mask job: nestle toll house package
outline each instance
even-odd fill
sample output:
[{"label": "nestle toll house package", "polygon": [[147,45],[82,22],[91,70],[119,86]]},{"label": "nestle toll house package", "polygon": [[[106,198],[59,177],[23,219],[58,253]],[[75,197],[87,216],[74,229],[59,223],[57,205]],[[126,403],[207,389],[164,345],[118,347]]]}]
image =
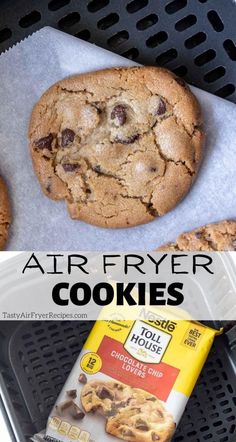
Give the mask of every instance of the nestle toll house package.
[{"label": "nestle toll house package", "polygon": [[118,321],[97,321],[94,326],[74,367],[49,417],[46,430],[43,436],[35,436],[33,440],[69,442],[73,441],[84,442],[112,442],[122,440],[133,442],[169,442],[171,439],[208,354],[215,336],[218,332],[199,323],[185,320],[170,321],[158,318],[154,320]]}]

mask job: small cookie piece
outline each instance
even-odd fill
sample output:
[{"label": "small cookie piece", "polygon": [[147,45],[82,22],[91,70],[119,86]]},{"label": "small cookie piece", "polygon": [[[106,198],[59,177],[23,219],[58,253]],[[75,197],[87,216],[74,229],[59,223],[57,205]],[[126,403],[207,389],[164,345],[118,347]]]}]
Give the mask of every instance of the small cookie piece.
[{"label": "small cookie piece", "polygon": [[141,442],[169,442],[175,430],[175,426],[172,415],[165,409],[164,403],[154,396],[147,392],[141,389],[132,387],[122,383],[114,381],[92,381],[84,386],[81,392],[81,402],[86,412],[96,412],[106,418],[106,432],[126,441]]},{"label": "small cookie piece", "polygon": [[217,223],[205,225],[190,232],[184,233],[178,236],[176,242],[167,244],[159,247],[156,251],[167,251],[171,252],[178,251],[236,251],[236,221],[229,221],[225,220]]},{"label": "small cookie piece", "polygon": [[0,176],[0,250],[3,250],[5,246],[8,236],[8,232],[9,226],[11,222],[11,212],[8,194],[7,188],[5,183],[3,179]]},{"label": "small cookie piece", "polygon": [[68,78],[52,86],[41,98],[34,108],[29,129],[30,149],[34,167],[43,191],[50,198],[56,200],[65,199],[71,217],[102,227],[118,228],[132,226],[148,222],[166,213],[176,206],[189,190],[198,170],[202,153],[203,143],[202,121],[198,102],[188,87],[173,74],[165,69],[153,67],[131,67],[103,70]]}]

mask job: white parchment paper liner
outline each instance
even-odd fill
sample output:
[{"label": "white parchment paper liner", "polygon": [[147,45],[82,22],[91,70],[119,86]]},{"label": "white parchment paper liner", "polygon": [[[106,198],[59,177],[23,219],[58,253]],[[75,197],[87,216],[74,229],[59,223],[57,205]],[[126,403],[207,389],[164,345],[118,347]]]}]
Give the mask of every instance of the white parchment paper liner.
[{"label": "white parchment paper liner", "polygon": [[201,102],[205,117],[207,137],[204,160],[197,179],[188,195],[176,208],[166,215],[148,224],[128,229],[108,230],[95,227],[79,221],[72,221],[67,214],[64,202],[53,202],[43,195],[33,171],[27,144],[27,129],[31,111],[33,106],[40,96],[50,85],[68,75],[114,66],[128,66],[136,63],[51,28],[44,28],[0,56],[0,107],[1,111],[0,126],[0,171],[6,178],[9,186],[13,207],[13,221],[8,250],[24,250],[28,249],[43,250],[49,249],[58,250],[124,250],[152,250],[161,244],[174,239],[181,232],[190,230],[203,224],[236,217],[236,187],[235,183],[236,161],[236,105],[195,88],[194,91]]}]

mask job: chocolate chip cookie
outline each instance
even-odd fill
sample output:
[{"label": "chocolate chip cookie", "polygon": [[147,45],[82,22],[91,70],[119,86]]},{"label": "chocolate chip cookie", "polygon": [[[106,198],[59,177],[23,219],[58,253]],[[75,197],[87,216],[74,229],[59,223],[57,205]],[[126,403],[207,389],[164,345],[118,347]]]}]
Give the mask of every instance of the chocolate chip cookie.
[{"label": "chocolate chip cookie", "polygon": [[86,412],[97,412],[106,418],[106,432],[126,441],[145,442],[169,442],[175,429],[175,426],[172,415],[164,408],[164,403],[154,396],[141,389],[132,387],[116,381],[93,381],[85,385],[81,392],[81,402]]},{"label": "chocolate chip cookie", "polygon": [[130,67],[104,70],[68,78],[52,86],[41,98],[33,110],[29,131],[30,147],[34,167],[43,191],[49,197],[56,200],[65,199],[70,214],[73,219],[79,219],[98,226],[115,228],[132,226],[147,222],[170,211],[183,198],[190,188],[198,170],[202,152],[203,143],[202,120],[198,102],[185,83],[167,70],[153,67]]},{"label": "chocolate chip cookie", "polygon": [[170,243],[162,246],[157,249],[157,251],[226,251],[236,251],[236,221],[224,221],[213,224],[210,224],[196,229],[190,232],[184,233],[178,236],[175,243]]},{"label": "chocolate chip cookie", "polygon": [[9,224],[10,226],[11,220],[11,213],[9,200],[7,188],[5,183],[3,179],[0,176],[0,250],[3,250],[5,246],[8,236]]}]

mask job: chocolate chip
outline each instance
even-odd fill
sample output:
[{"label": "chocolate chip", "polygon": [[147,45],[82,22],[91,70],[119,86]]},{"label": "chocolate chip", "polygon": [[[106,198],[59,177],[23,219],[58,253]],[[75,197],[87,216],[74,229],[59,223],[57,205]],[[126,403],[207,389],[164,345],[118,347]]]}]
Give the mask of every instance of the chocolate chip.
[{"label": "chocolate chip", "polygon": [[154,173],[155,172],[157,171],[157,168],[153,167],[152,168],[151,166],[150,171]]},{"label": "chocolate chip", "polygon": [[101,166],[99,165],[97,165],[93,167],[93,170],[98,173],[102,172],[101,171]]},{"label": "chocolate chip", "polygon": [[113,400],[114,396],[112,392],[105,387],[103,386],[102,386],[98,388],[96,392],[97,396],[101,399],[109,399]]},{"label": "chocolate chip", "polygon": [[71,400],[68,400],[64,401],[57,405],[56,406],[57,411],[61,414],[62,413],[69,408],[74,404],[73,400],[69,399]]},{"label": "chocolate chip", "polygon": [[155,402],[157,400],[156,397],[152,396],[150,397],[149,397],[145,400]]},{"label": "chocolate chip", "polygon": [[236,251],[236,239],[232,241],[232,245],[234,250]]},{"label": "chocolate chip", "polygon": [[157,434],[153,432],[151,435],[152,441],[155,442],[160,440],[160,438]]},{"label": "chocolate chip", "polygon": [[122,430],[122,435],[125,436],[129,437],[133,437],[135,436],[133,432],[131,430],[124,428]]},{"label": "chocolate chip", "polygon": [[140,134],[134,134],[129,137],[124,139],[123,139],[118,136],[116,137],[114,141],[117,143],[124,144],[131,144],[133,143],[140,138]]},{"label": "chocolate chip", "polygon": [[75,399],[77,396],[77,390],[75,389],[71,389],[73,390],[68,390],[66,393],[68,397]]},{"label": "chocolate chip", "polygon": [[66,163],[62,164],[62,166],[65,172],[72,172],[80,168],[80,164],[76,163]]},{"label": "chocolate chip", "polygon": [[[109,410],[106,414],[106,416],[113,416],[117,414],[121,408],[122,408],[126,407],[129,403],[131,399],[132,398],[129,398],[126,400],[114,403],[111,403],[111,410]],[[139,411],[141,411],[140,409]]]},{"label": "chocolate chip", "polygon": [[77,420],[80,420],[84,418],[85,414],[77,405],[77,404],[74,403],[70,413],[73,418]]},{"label": "chocolate chip", "polygon": [[87,382],[87,378],[85,374],[83,373],[82,372],[79,376],[78,381],[83,384],[86,384]]},{"label": "chocolate chip", "polygon": [[40,140],[35,141],[35,144],[36,148],[41,149],[47,149],[51,151],[52,149],[53,134],[52,136],[51,132],[48,136],[38,139]]},{"label": "chocolate chip", "polygon": [[196,238],[198,239],[202,239],[202,232],[196,232],[195,235]]},{"label": "chocolate chip", "polygon": [[187,85],[184,79],[179,77],[178,77],[174,79],[176,80],[176,82],[181,86],[185,88],[187,88]]},{"label": "chocolate chip", "polygon": [[116,105],[113,109],[111,113],[111,119],[116,121],[115,122],[120,126],[121,126],[125,124],[127,118],[125,106],[121,105]]},{"label": "chocolate chip", "polygon": [[63,130],[61,134],[61,145],[63,148],[67,146],[73,142],[75,137],[75,135],[74,131],[68,128],[67,128]]},{"label": "chocolate chip", "polygon": [[163,115],[166,111],[166,105],[163,99],[161,97],[159,103],[159,104],[157,109],[155,113],[155,115]]},{"label": "chocolate chip", "polygon": [[148,425],[147,424],[144,420],[140,419],[139,419],[136,421],[135,428],[141,431],[148,431],[149,429]]},{"label": "chocolate chip", "polygon": [[51,187],[51,182],[48,182],[46,186],[46,191],[49,193],[51,193],[51,189],[52,185]]}]

